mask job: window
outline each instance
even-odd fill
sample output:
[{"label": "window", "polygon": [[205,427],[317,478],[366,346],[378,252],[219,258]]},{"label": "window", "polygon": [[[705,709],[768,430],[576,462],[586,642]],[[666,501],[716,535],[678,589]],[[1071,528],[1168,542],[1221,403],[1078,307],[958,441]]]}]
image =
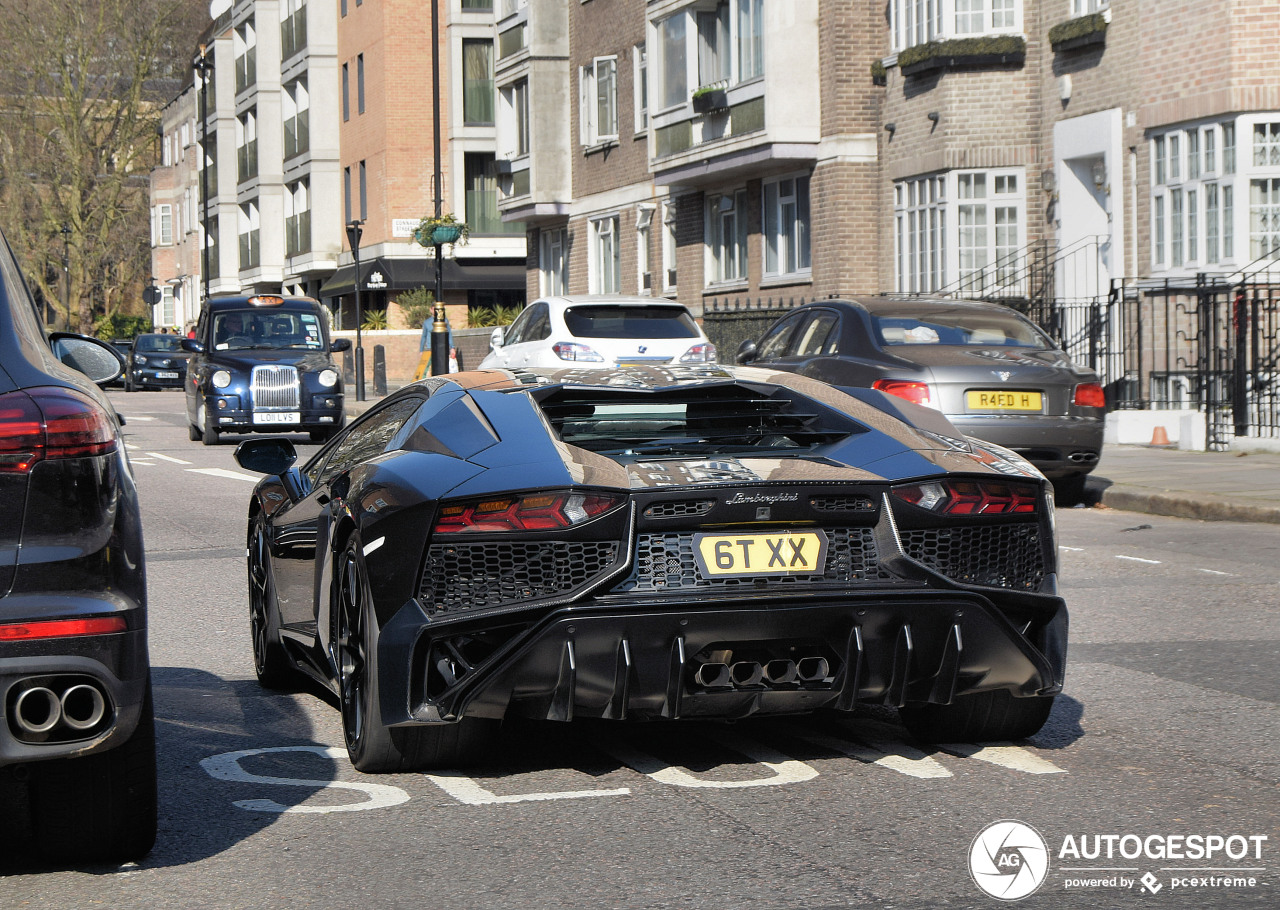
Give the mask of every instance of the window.
[{"label": "window", "polygon": [[904,292],[925,292],[939,290],[943,286],[946,256],[946,175],[938,175],[898,182],[894,187],[897,290]]},{"label": "window", "polygon": [[1021,200],[1018,175],[1014,173],[993,171],[960,173],[956,175],[957,221],[958,277],[964,287],[984,290],[994,287],[1009,287],[1017,280]]},{"label": "window", "polygon": [[810,270],[809,245],[809,178],[807,174],[764,183],[763,191],[763,227],[765,247],[764,276],[791,275]]},{"label": "window", "polygon": [[1219,186],[1215,184],[1206,184],[1204,189],[1205,197],[1205,263],[1217,263],[1220,258],[1219,235]]},{"label": "window", "polygon": [[357,113],[361,114],[365,113],[366,108],[365,99],[365,68],[364,55],[360,53],[357,57]]},{"label": "window", "polygon": [[161,287],[161,316],[160,323],[166,326],[170,326],[174,325],[175,310],[175,290],[173,286],[167,284]]},{"label": "window", "polygon": [[1109,7],[1109,0],[1072,0],[1072,16],[1076,17],[1098,12]]},{"label": "window", "polygon": [[465,199],[465,220],[471,231],[477,234],[524,234],[525,226],[523,222],[503,222],[498,210],[498,193],[495,160],[493,153],[465,153],[464,160]]},{"label": "window", "polygon": [[167,246],[173,244],[172,215],[172,206],[168,204],[159,204],[152,209],[152,217],[151,246]]},{"label": "window", "polygon": [[1153,229],[1154,263],[1157,267],[1162,266],[1166,263],[1166,229],[1165,208],[1166,196],[1156,196],[1153,202]]},{"label": "window", "polygon": [[1221,125],[1223,141],[1223,174],[1233,174],[1236,170],[1236,160],[1235,127],[1234,123],[1225,123]]},{"label": "window", "polygon": [[738,5],[737,35],[738,77],[739,81],[747,81],[763,75],[763,0],[739,0]]},{"label": "window", "polygon": [[1216,130],[1211,127],[1203,130],[1203,153],[1204,169],[1205,173],[1210,174],[1215,173],[1217,167],[1215,150],[1216,138]]},{"label": "window", "polygon": [[634,46],[633,51],[634,73],[634,104],[635,116],[634,129],[637,134],[647,130],[649,121],[648,110],[648,71],[647,48],[643,42]]},{"label": "window", "polygon": [[305,0],[281,0],[279,7],[281,22],[281,59],[286,60],[303,50],[307,44],[307,13]]},{"label": "window", "polygon": [[1187,201],[1187,212],[1186,216],[1187,226],[1187,260],[1193,262],[1198,261],[1199,256],[1198,247],[1199,232],[1198,227],[1198,195],[1195,189],[1188,189],[1186,193]]},{"label": "window", "polygon": [[494,123],[493,45],[490,39],[462,39],[463,92],[463,118],[466,125],[490,125]]},{"label": "window", "polygon": [[1185,260],[1183,241],[1183,191],[1179,189],[1174,189],[1169,192],[1170,222],[1170,266],[1175,267],[1183,266]]},{"label": "window", "polygon": [[650,204],[643,204],[637,209],[636,232],[637,264],[637,272],[638,286],[641,294],[650,294],[653,289],[650,246],[651,242],[654,207]]},{"label": "window", "polygon": [[237,153],[237,168],[238,182],[245,182],[258,177],[256,121],[256,110],[252,109],[237,118],[236,125]]},{"label": "window", "polygon": [[675,293],[677,284],[677,228],[676,205],[674,201],[663,201],[662,209],[663,294]]},{"label": "window", "polygon": [[590,221],[591,265],[589,279],[590,293],[601,294],[620,293],[620,259],[618,245],[618,215],[601,218]]},{"label": "window", "polygon": [[659,39],[661,86],[661,101],[664,108],[671,107],[684,103],[689,97],[687,68],[686,63],[686,14],[678,13],[660,21],[656,26]]},{"label": "window", "polygon": [[311,215],[309,207],[310,198],[309,181],[303,180],[286,187],[284,199],[286,222],[286,255],[290,257],[311,251]]},{"label": "window", "polygon": [[1256,259],[1275,254],[1280,248],[1280,178],[1265,178],[1250,180],[1250,257]]},{"label": "window", "polygon": [[285,86],[282,98],[282,113],[284,117],[284,156],[286,160],[307,152],[309,148],[309,94],[305,78]]},{"label": "window", "polygon": [[350,121],[350,91],[349,64],[343,63],[341,73],[341,89],[342,117],[344,122]]},{"label": "window", "polygon": [[707,225],[708,283],[744,280],[747,276],[747,191],[743,189],[720,195],[708,195],[707,200]]},{"label": "window", "polygon": [[698,38],[698,76],[699,86],[728,81],[731,72],[730,13],[728,0],[719,0],[714,10],[696,12],[696,19]]},{"label": "window", "polygon": [[[1152,137],[1150,146],[1152,158],[1152,263],[1154,269],[1190,269],[1227,263],[1234,259],[1234,220],[1235,121],[1174,128]],[[1280,178],[1280,122],[1274,134],[1266,123],[1254,124],[1250,170],[1256,172],[1270,167],[1272,144],[1277,146],[1274,176]],[[1262,251],[1266,242],[1266,222],[1270,219],[1269,192],[1260,185],[1255,189],[1251,186],[1251,231],[1254,250]],[[1257,172],[1256,178],[1268,176]]]},{"label": "window", "polygon": [[1199,130],[1191,130],[1186,133],[1187,180],[1196,180],[1200,178],[1201,168],[1199,141],[1200,134]]},{"label": "window", "polygon": [[366,161],[359,161],[359,218],[366,221],[368,217],[367,178],[367,170]]},{"label": "window", "polygon": [[565,250],[565,232],[562,228],[553,230],[543,230],[540,234],[539,263],[541,294],[548,295],[568,294],[568,289]]},{"label": "window", "polygon": [[499,141],[502,145],[503,154],[508,158],[516,158],[528,155],[530,148],[528,93],[528,79],[522,79],[500,89],[500,108]]},{"label": "window", "polygon": [[238,224],[240,263],[240,270],[248,270],[258,267],[260,263],[260,219],[259,208],[255,200],[239,206]]},{"label": "window", "polygon": [[1165,157],[1166,153],[1166,142],[1164,136],[1158,136],[1153,139],[1152,158],[1154,171],[1153,182],[1158,185],[1162,185],[1167,182]]},{"label": "window", "polygon": [[1180,133],[1172,133],[1167,136],[1168,152],[1167,168],[1168,182],[1177,184],[1181,181]]},{"label": "window", "polygon": [[593,146],[617,138],[618,132],[616,101],[616,58],[612,57],[595,58],[591,65],[580,69],[580,136],[582,145]]},{"label": "window", "polygon": [[344,222],[349,222],[354,219],[352,201],[353,203],[351,167],[346,167],[344,171]]},{"label": "window", "polygon": [[889,0],[889,13],[892,47],[894,51],[933,41],[959,37],[969,37],[989,34],[1016,33],[1022,29],[1022,0]]},{"label": "window", "polygon": [[247,22],[233,31],[233,51],[235,58],[235,87],[237,95],[256,83],[256,31],[253,22]]}]

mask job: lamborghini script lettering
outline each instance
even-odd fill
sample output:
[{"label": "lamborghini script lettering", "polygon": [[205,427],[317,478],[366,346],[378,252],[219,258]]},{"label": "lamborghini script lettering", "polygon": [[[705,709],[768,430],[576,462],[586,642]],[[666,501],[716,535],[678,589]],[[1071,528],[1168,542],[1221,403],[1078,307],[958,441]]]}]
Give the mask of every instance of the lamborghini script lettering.
[{"label": "lamborghini script lettering", "polygon": [[770,504],[784,502],[796,502],[800,496],[796,493],[785,493],[773,494],[753,492],[749,493],[740,492],[726,500],[726,504],[752,504],[763,503]]}]

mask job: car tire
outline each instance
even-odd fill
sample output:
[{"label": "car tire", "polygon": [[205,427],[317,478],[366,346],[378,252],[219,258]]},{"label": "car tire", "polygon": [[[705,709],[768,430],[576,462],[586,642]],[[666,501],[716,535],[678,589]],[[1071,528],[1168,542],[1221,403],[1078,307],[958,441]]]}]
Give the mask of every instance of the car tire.
[{"label": "car tire", "polygon": [[269,545],[264,517],[259,512],[250,526],[248,538],[248,569],[249,617],[255,673],[259,684],[264,688],[274,690],[288,690],[292,688],[297,676],[280,641],[278,630],[278,614],[274,606],[275,597],[269,562]]},{"label": "car tire", "polygon": [[354,768],[367,773],[421,770],[470,764],[483,752],[497,730],[498,721],[465,717],[454,723],[388,728],[380,720],[375,623],[367,574],[359,547],[354,537],[345,549],[336,569],[338,575],[333,584],[334,647],[345,742]]},{"label": "car tire", "polygon": [[127,393],[131,393],[136,390],[129,371],[126,371],[124,377],[124,391]]},{"label": "car tire", "polygon": [[323,444],[332,438],[337,430],[330,428],[324,428],[326,429],[312,430],[309,431],[309,436],[312,442]]},{"label": "car tire", "polygon": [[202,431],[194,424],[189,423],[188,428],[189,440],[194,442],[202,440]]},{"label": "car tire", "polygon": [[1055,504],[1061,507],[1071,507],[1086,501],[1086,494],[1087,474],[1075,474],[1067,477],[1057,478],[1052,481],[1054,489]]},{"label": "car tire", "polygon": [[219,444],[219,431],[212,422],[212,417],[205,406],[201,405],[198,412],[202,428],[201,431],[201,440],[205,446],[213,446]]},{"label": "car tire", "polygon": [[1054,702],[1054,696],[1016,697],[1006,690],[995,690],[958,697],[950,705],[928,704],[912,704],[899,709],[900,718],[910,734],[920,741],[934,743],[999,741],[1025,739],[1037,733],[1048,719]]},{"label": "car tire", "polygon": [[76,758],[30,764],[30,814],[36,850],[44,857],[75,861],[138,861],[146,855],[155,843],[157,820],[157,798],[154,717],[149,681],[137,728],[126,742],[107,751]]}]

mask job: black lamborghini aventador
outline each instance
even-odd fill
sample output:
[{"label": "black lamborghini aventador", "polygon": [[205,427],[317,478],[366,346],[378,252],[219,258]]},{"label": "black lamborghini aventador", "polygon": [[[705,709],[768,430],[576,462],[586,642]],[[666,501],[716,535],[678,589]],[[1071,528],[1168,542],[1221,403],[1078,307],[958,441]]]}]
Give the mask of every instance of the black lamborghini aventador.
[{"label": "black lamborghini aventador", "polygon": [[434,377],[403,388],[354,421],[300,468],[288,440],[262,437],[240,444],[239,464],[268,475],[254,491],[247,519],[250,617],[257,676],[267,686],[283,685],[302,671],[336,692],[352,762],[363,771],[384,771],[461,764],[478,757],[501,718],[653,720],[727,719],[873,704],[895,706],[912,735],[928,741],[1004,740],[1030,736],[1043,725],[1063,681],[1068,613],[1057,591],[1052,489],[1033,467],[1009,451],[965,438],[938,412],[874,390],[841,390],[782,371],[711,367],[532,373],[493,370]]}]

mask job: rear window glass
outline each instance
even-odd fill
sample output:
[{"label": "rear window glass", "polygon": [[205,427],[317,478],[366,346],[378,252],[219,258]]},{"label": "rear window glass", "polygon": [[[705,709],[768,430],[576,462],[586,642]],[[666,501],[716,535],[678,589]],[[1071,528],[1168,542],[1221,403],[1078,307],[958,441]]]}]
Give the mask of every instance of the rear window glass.
[{"label": "rear window glass", "polygon": [[873,322],[882,345],[942,345],[1014,347],[1048,349],[1052,347],[1050,340],[1030,322],[1012,313],[999,313],[954,309],[921,310],[915,314],[873,315]]},{"label": "rear window glass", "polygon": [[565,313],[565,321],[572,335],[585,338],[620,339],[636,338],[649,339],[699,338],[699,330],[691,315],[682,306],[621,306],[609,305],[605,306],[587,305],[571,307]]},{"label": "rear window glass", "polygon": [[181,340],[178,336],[170,335],[153,335],[149,336],[140,336],[137,341],[136,346],[140,352],[176,352],[181,351]]}]

